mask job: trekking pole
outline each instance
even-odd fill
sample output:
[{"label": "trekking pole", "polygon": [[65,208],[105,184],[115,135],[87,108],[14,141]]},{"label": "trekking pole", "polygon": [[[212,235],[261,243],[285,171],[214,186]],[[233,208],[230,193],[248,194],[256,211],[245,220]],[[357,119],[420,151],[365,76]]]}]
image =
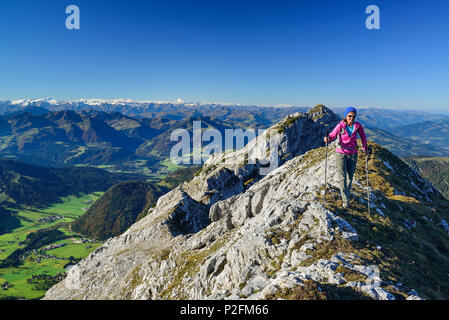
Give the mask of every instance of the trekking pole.
[{"label": "trekking pole", "polygon": [[367,201],[368,215],[370,215],[370,202],[369,181],[368,170],[368,166],[369,150],[367,145],[367,147],[365,156],[366,160],[366,172],[367,190]]},{"label": "trekking pole", "polygon": [[325,155],[326,153],[325,162],[325,191],[324,195],[326,196],[327,190],[327,166],[328,150],[328,146],[329,132],[327,129],[326,134],[326,142]]}]

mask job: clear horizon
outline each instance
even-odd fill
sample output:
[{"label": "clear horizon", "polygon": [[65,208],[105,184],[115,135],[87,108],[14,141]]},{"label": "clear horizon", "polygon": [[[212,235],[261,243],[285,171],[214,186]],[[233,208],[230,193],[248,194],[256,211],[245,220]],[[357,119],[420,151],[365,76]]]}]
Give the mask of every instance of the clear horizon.
[{"label": "clear horizon", "polygon": [[[449,114],[447,79],[449,72],[449,44],[447,40],[449,2],[438,0],[428,3],[417,1],[328,1],[234,1],[127,1],[79,0],[76,4],[80,9],[80,30],[66,30],[66,6],[72,3],[53,0],[4,0],[0,5],[0,35],[3,45],[0,55],[0,97],[5,100],[50,97],[60,100],[77,100],[89,97],[177,102],[176,100],[249,105],[278,105],[311,106],[319,103],[336,108],[352,105],[393,110],[411,110]],[[365,26],[366,6],[376,4],[380,10],[380,30],[368,30]]]}]

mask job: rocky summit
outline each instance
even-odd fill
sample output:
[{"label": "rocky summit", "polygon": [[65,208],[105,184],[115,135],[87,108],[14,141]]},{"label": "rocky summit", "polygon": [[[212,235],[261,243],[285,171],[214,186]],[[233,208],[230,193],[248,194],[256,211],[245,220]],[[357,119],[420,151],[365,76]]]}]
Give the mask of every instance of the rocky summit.
[{"label": "rocky summit", "polygon": [[[48,291],[43,299],[387,299],[449,299],[449,202],[426,180],[396,156],[376,144],[370,143],[373,152],[368,161],[368,180],[365,165],[365,155],[360,153],[353,189],[353,196],[348,209],[341,209],[336,168],[335,142],[329,146],[327,180],[325,185],[325,149],[322,145],[322,138],[340,119],[325,106],[318,106],[308,112],[292,114],[270,128],[236,152],[213,154],[192,180],[181,185],[162,196],[144,217],[119,236],[110,238],[100,247],[69,270],[67,277]],[[267,165],[272,149],[280,161],[274,169]],[[370,197],[370,213],[367,209],[368,193]]]}]

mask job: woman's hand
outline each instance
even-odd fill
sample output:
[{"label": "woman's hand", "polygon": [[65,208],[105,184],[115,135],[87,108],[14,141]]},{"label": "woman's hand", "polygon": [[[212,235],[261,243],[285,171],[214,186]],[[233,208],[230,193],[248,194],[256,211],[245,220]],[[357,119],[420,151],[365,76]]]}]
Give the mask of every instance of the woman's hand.
[{"label": "woman's hand", "polygon": [[324,142],[327,143],[330,141],[329,137],[327,136],[324,137]]}]

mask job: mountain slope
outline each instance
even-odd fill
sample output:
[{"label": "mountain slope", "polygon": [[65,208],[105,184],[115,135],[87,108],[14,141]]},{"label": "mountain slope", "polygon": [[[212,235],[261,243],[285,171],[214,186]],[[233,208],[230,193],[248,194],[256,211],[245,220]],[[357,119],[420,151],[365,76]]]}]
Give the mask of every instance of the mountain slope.
[{"label": "mountain slope", "polygon": [[110,237],[119,235],[138,220],[139,216],[143,211],[147,211],[156,201],[159,197],[168,191],[166,188],[156,186],[150,183],[139,181],[128,181],[116,184],[106,191],[101,198],[96,201],[89,209],[88,211],[72,223],[71,227],[73,231],[80,233],[90,238],[105,240]]},{"label": "mountain slope", "polygon": [[409,165],[417,170],[421,175],[427,179],[449,200],[449,157],[409,157],[404,159]]},{"label": "mountain slope", "polygon": [[[47,291],[45,299],[266,299],[293,297],[307,288],[315,291],[316,296],[331,298],[354,297],[380,299],[448,298],[449,284],[446,267],[449,262],[449,238],[443,220],[449,218],[449,204],[434,187],[398,158],[383,148],[373,144],[374,156],[370,163],[371,216],[366,213],[364,157],[360,156],[354,187],[355,200],[348,211],[341,211],[337,190],[337,177],[334,152],[329,152],[329,192],[324,194],[324,149],[320,147],[326,124],[339,120],[334,114],[321,106],[307,114],[296,114],[283,120],[244,148],[231,154],[219,154],[210,158],[196,177],[159,198],[155,207],[150,209],[147,215],[118,237],[112,238],[69,271],[67,278]],[[263,165],[276,143],[280,166],[261,175]],[[241,155],[245,150],[253,152],[239,162],[226,161]]]},{"label": "mountain slope", "polygon": [[128,180],[133,176],[125,174],[113,174],[101,169],[85,167],[51,168],[42,167],[7,159],[0,159],[0,205],[7,207],[11,207],[32,206],[36,207],[48,205],[59,201],[61,197],[106,190],[113,185],[124,180]]},{"label": "mountain slope", "polygon": [[134,151],[144,142],[155,137],[163,131],[151,126],[151,122],[127,117],[118,113],[106,113],[95,111],[76,112],[72,110],[60,110],[44,114],[18,113],[0,120],[0,149],[2,154],[39,165],[51,165],[100,164],[115,162],[134,157]]},{"label": "mountain slope", "polygon": [[[374,108],[358,108],[358,120],[366,126],[375,127],[391,132],[391,129],[403,126],[413,125],[424,121],[432,121],[449,120],[449,116],[447,115],[424,112],[416,110],[398,110]],[[345,108],[332,108],[342,117],[344,117]]]},{"label": "mountain slope", "polygon": [[168,187],[169,189],[173,189],[185,181],[190,181],[194,176],[201,168],[201,167],[202,166],[198,165],[197,166],[193,166],[183,167],[167,174],[162,180],[157,183],[161,186]]},{"label": "mountain slope", "polygon": [[407,138],[420,143],[424,143],[440,149],[446,151],[444,152],[449,152],[448,140],[449,132],[449,119],[442,120],[430,121],[426,121],[413,124],[409,125],[401,126],[390,129],[393,134],[400,135]]},{"label": "mountain slope", "polygon": [[449,155],[449,150],[439,148],[431,144],[420,143],[420,142],[409,139],[407,137],[395,135],[387,131],[374,127],[366,126],[365,131],[370,140],[376,143],[381,145],[398,156],[405,157],[422,155],[433,156],[442,156]]},{"label": "mountain slope", "polygon": [[37,115],[27,114],[18,114],[4,120],[9,124],[10,130],[2,133],[0,148],[3,155],[39,165],[53,165],[57,166],[84,163],[91,163],[95,159],[100,159],[107,161],[123,159],[133,154],[123,146],[131,145],[123,135],[106,124],[93,118],[86,118],[72,111],[62,111],[58,112]]},{"label": "mountain slope", "polygon": [[177,128],[181,128],[188,131],[191,135],[190,140],[191,142],[193,138],[193,125],[194,121],[200,122],[202,130],[207,129],[215,129],[219,131],[224,139],[226,129],[235,129],[231,125],[222,123],[208,116],[195,116],[193,117],[189,117],[183,120],[173,121],[169,127],[167,127],[165,131],[154,138],[145,142],[136,150],[136,154],[142,156],[147,156],[150,154],[154,154],[165,158],[170,157],[170,151],[173,146],[179,142],[177,141],[171,141],[170,136],[173,131]]}]

